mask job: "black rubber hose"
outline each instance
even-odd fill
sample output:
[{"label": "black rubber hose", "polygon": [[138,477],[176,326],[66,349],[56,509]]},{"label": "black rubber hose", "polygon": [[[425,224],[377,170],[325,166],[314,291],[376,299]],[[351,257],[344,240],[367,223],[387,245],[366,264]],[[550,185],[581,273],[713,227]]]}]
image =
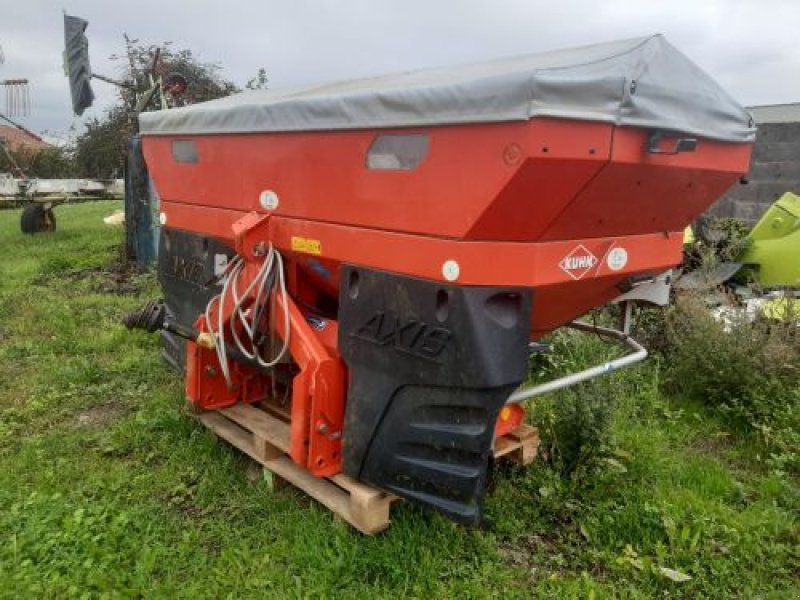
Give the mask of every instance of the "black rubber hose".
[{"label": "black rubber hose", "polygon": [[153,333],[163,328],[164,323],[166,319],[166,308],[162,300],[149,300],[142,308],[127,315],[123,319],[123,324],[129,329],[142,329],[148,332]]},{"label": "black rubber hose", "polygon": [[[127,315],[123,319],[123,324],[129,329],[142,329],[153,334],[160,330],[165,330],[190,341],[196,341],[200,333],[192,327],[188,327],[167,319],[167,312],[163,300],[149,300],[142,308]],[[266,373],[272,370],[262,367],[257,361],[246,356],[235,348],[226,348],[226,353],[231,359]]]}]

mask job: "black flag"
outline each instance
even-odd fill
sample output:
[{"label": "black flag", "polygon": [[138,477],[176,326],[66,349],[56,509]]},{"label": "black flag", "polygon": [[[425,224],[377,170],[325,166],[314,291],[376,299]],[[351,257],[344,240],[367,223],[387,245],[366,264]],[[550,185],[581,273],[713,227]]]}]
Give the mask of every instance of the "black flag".
[{"label": "black flag", "polygon": [[64,14],[65,48],[64,54],[65,70],[69,80],[73,109],[76,115],[81,116],[85,109],[91,106],[95,97],[90,84],[92,72],[89,59],[88,46],[88,40],[84,33],[89,21]]}]

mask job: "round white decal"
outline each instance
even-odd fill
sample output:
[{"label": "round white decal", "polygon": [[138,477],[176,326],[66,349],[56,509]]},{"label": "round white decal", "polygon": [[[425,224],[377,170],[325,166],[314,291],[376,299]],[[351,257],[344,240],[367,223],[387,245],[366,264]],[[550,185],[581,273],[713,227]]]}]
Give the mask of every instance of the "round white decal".
[{"label": "round white decal", "polygon": [[442,267],[442,273],[444,277],[447,281],[456,281],[460,274],[460,267],[457,261],[451,259],[445,262]]},{"label": "round white decal", "polygon": [[266,210],[275,210],[279,204],[279,200],[278,196],[274,191],[270,190],[265,190],[261,192],[259,197],[259,201],[262,208]]},{"label": "round white decal", "polygon": [[620,247],[616,247],[609,252],[606,260],[608,267],[613,271],[617,271],[622,269],[626,266],[628,259],[628,254],[625,248]]}]

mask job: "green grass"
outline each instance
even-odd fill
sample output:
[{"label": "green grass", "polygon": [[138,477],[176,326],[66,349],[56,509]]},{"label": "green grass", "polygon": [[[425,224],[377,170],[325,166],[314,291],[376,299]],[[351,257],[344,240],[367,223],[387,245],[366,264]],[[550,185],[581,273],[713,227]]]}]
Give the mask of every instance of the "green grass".
[{"label": "green grass", "polygon": [[[116,265],[122,232],[101,222],[119,203],[103,202],[58,208],[59,232],[49,236],[23,237],[18,231],[19,210],[0,213],[0,598],[142,597],[197,598],[329,597],[350,598],[754,597],[793,598],[800,596],[797,516],[800,494],[796,479],[769,471],[746,439],[731,435],[701,406],[662,398],[656,390],[657,369],[652,362],[624,376],[614,427],[618,451],[606,469],[578,482],[561,480],[547,465],[500,469],[487,507],[493,526],[483,531],[459,527],[430,512],[406,504],[395,508],[391,530],[375,538],[362,537],[331,517],[326,510],[290,488],[271,489],[268,481],[254,476],[248,462],[210,436],[184,412],[182,383],[160,360],[157,336],[125,331],[119,317],[158,293],[153,274],[121,273]],[[690,575],[690,581],[676,583],[659,573],[662,566]]]}]

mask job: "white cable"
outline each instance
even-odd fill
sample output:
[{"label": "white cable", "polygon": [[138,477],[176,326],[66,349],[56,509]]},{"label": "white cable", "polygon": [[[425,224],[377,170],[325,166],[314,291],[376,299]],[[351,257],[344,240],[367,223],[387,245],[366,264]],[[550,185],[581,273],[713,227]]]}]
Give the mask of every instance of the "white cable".
[{"label": "white cable", "polygon": [[[226,383],[231,387],[230,367],[226,347],[226,336],[224,324],[224,307],[229,296],[233,303],[230,328],[234,346],[247,358],[256,360],[261,367],[272,368],[282,360],[288,350],[290,335],[290,313],[289,300],[286,287],[283,257],[269,244],[265,258],[258,272],[240,296],[239,291],[239,279],[245,267],[244,260],[238,255],[227,266],[222,275],[222,291],[210,300],[206,307],[205,316],[208,329],[214,336],[216,353]],[[256,344],[259,322],[265,313],[266,305],[272,300],[273,309],[279,292],[284,303],[284,339],[280,351],[269,360],[265,360]],[[217,310],[216,329],[211,316],[215,301]],[[242,308],[254,292],[256,296],[246,310]],[[242,336],[238,332],[237,322],[241,324],[243,331]],[[247,310],[251,311],[248,323]],[[272,311],[267,312],[271,320]]]},{"label": "white cable", "polygon": [[[233,285],[232,289],[233,293],[234,307],[232,315],[234,318],[238,318],[245,330],[245,332],[252,342],[254,342],[257,324],[255,318],[258,313],[258,303],[273,262],[273,252],[270,252],[256,276],[251,282],[240,299],[238,294],[239,284],[238,279],[244,267],[242,262],[241,267],[237,269],[233,277]],[[257,285],[259,292],[253,306],[250,310],[254,313],[254,322],[251,326],[247,321],[245,312],[241,310],[241,306],[251,293]],[[255,347],[253,353],[248,352],[244,347],[236,331],[236,327],[232,326],[231,331],[236,345],[248,358],[255,359]]]},{"label": "white cable", "polygon": [[[277,281],[284,306],[284,330],[285,334],[282,347],[278,354],[265,363],[256,348],[257,359],[260,365],[267,368],[271,368],[280,362],[285,355],[289,347],[290,339],[290,313],[289,300],[285,282],[285,275],[282,256],[276,252],[277,263],[278,267],[277,272]],[[264,301],[269,301],[267,296]]]},{"label": "white cable", "polygon": [[[214,334],[215,348],[220,366],[227,383],[231,384],[229,372],[229,367],[225,350],[224,328],[222,326],[224,299],[227,294],[227,289],[233,274],[240,266],[241,261],[241,257],[237,257],[228,264],[222,274],[223,280],[223,287],[220,293],[211,298],[206,307],[205,316],[208,329],[210,333]],[[218,304],[218,310],[217,331],[214,331],[213,322],[211,318],[211,309],[215,300]]]}]

